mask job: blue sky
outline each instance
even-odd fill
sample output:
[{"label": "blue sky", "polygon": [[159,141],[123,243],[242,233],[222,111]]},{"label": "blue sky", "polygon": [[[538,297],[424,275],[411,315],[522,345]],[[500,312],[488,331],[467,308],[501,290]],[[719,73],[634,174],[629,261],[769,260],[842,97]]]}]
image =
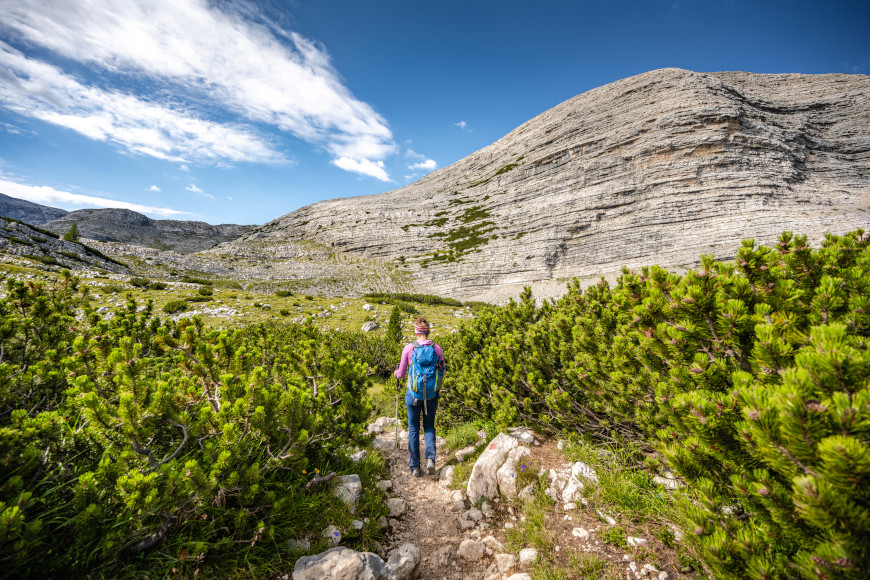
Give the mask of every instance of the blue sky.
[{"label": "blue sky", "polygon": [[400,187],[488,145],[527,120],[577,94],[622,78],[667,66],[703,71],[742,70],[764,73],[870,73],[870,2],[743,1],[595,2],[441,0],[437,3],[342,0],[277,0],[266,2],[175,0],[0,0],[0,193],[70,210],[88,207],[127,207],[156,218],[195,219],[215,223],[261,223],[321,199],[373,194]]}]

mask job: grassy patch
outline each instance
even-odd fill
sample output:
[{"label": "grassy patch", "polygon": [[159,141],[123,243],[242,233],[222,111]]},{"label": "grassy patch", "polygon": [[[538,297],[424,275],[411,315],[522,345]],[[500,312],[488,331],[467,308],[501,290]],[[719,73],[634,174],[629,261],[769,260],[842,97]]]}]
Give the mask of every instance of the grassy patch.
[{"label": "grassy patch", "polygon": [[546,526],[547,513],[553,509],[549,499],[541,493],[537,493],[533,499],[522,504],[521,512],[522,516],[515,527],[508,530],[506,537],[506,544],[509,550],[515,552],[526,547],[535,547],[539,552],[541,557],[552,550],[555,539],[553,533],[548,530]]},{"label": "grassy patch", "polygon": [[480,440],[477,433],[478,429],[474,423],[466,423],[450,427],[445,434],[445,438],[448,448],[453,451],[463,448],[469,445],[478,443]]},{"label": "grassy patch", "polygon": [[618,526],[611,526],[600,530],[598,535],[604,543],[617,547],[623,548],[627,547],[627,536],[625,531],[622,527],[617,525]]}]

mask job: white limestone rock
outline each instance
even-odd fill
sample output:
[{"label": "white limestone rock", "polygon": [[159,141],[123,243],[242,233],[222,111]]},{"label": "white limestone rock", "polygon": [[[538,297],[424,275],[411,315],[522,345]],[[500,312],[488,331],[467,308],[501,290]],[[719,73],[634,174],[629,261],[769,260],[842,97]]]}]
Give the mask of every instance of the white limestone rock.
[{"label": "white limestone rock", "polygon": [[467,487],[467,494],[470,501],[475,502],[480,498],[490,499],[495,497],[498,490],[497,471],[503,465],[509,451],[519,446],[517,440],[501,432],[490,442],[473,466]]},{"label": "white limestone rock", "polygon": [[530,456],[531,452],[527,447],[519,446],[509,451],[503,464],[498,470],[496,474],[499,492],[507,498],[512,498],[516,497],[518,492],[516,482],[518,474],[517,471],[520,467],[518,463],[522,464],[523,459]]},{"label": "white limestone rock", "polygon": [[476,540],[466,539],[461,542],[456,554],[469,562],[476,562],[482,558],[486,551],[485,545],[481,542]]},{"label": "white limestone rock", "polygon": [[335,495],[345,503],[349,508],[351,513],[356,513],[357,505],[362,493],[362,484],[358,475],[353,474],[337,477],[338,483],[335,488]]},{"label": "white limestone rock", "polygon": [[519,559],[520,563],[524,565],[529,566],[537,562],[538,558],[538,550],[534,548],[525,548],[519,551]]}]

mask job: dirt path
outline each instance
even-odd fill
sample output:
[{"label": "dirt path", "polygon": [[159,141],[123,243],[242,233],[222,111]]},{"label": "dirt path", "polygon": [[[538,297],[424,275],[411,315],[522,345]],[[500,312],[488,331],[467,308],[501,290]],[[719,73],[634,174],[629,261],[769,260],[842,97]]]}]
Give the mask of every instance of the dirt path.
[{"label": "dirt path", "polygon": [[[404,499],[406,503],[406,512],[398,520],[399,524],[388,537],[385,548],[389,550],[407,542],[413,543],[421,550],[421,561],[416,578],[421,580],[464,579],[483,579],[492,560],[485,557],[476,563],[469,563],[455,554],[462,540],[472,537],[482,538],[488,531],[476,531],[460,532],[457,522],[458,511],[451,511],[456,502],[454,498],[455,491],[444,487],[438,483],[438,471],[444,464],[447,456],[444,450],[439,449],[436,464],[437,469],[434,475],[426,475],[424,468],[422,477],[412,477],[408,465],[407,439],[401,439],[399,450],[392,449],[383,452],[388,461],[393,486],[390,495]],[[448,558],[439,558],[436,553],[447,546],[454,548]]]}]

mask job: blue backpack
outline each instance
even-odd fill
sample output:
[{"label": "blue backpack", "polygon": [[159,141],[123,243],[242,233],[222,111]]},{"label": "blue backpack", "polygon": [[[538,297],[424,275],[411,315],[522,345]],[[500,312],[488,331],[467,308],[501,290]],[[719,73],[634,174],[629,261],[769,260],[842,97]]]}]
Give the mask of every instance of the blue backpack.
[{"label": "blue backpack", "polygon": [[430,400],[438,394],[443,380],[444,372],[443,365],[439,363],[435,349],[433,345],[419,345],[415,344],[411,356],[411,363],[409,371],[409,388],[417,405],[416,400]]}]

